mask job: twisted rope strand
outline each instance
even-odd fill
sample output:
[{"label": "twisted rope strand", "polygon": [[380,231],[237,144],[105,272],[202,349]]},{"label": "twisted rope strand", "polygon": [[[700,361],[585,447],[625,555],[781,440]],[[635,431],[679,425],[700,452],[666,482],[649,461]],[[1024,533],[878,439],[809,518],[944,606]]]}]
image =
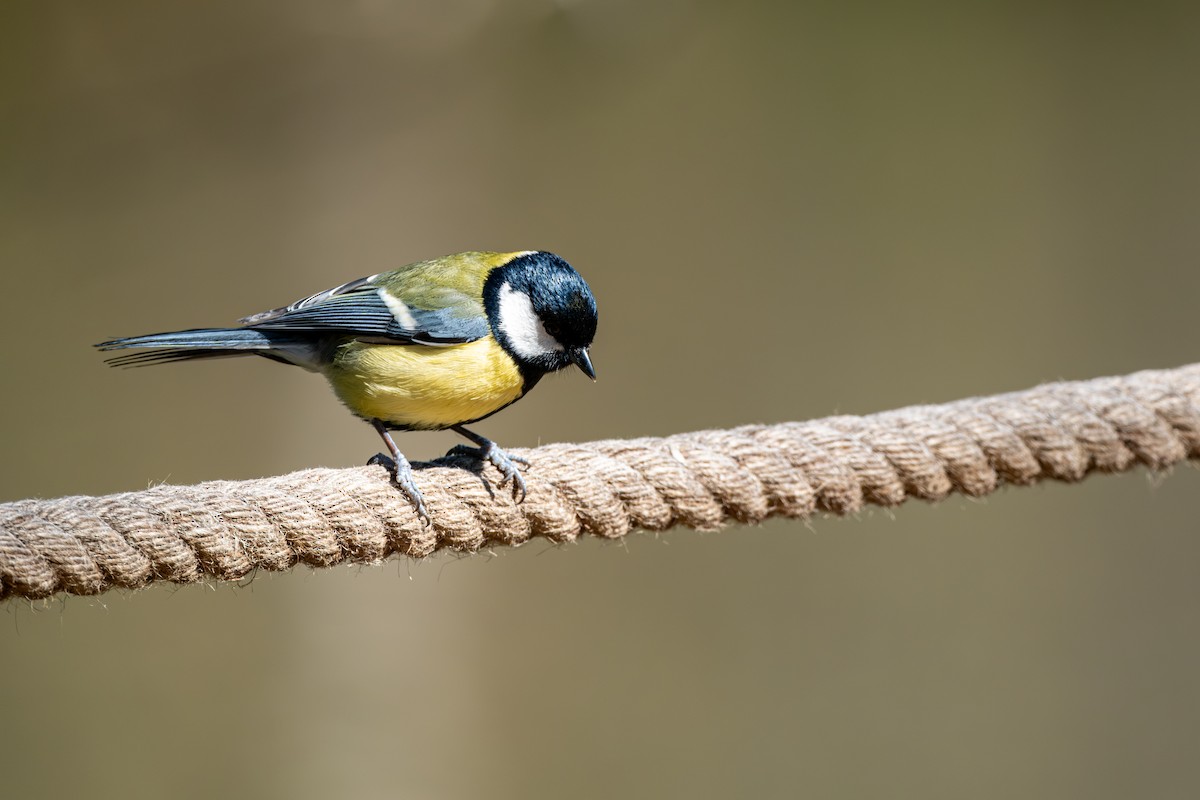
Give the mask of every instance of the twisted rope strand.
[{"label": "twisted rope strand", "polygon": [[417,469],[416,478],[432,516],[432,527],[423,528],[403,494],[391,487],[384,468],[313,469],[261,480],[169,486],[103,497],[73,497],[0,503],[0,597],[45,598],[61,592],[88,596],[114,587],[137,588],[158,580],[184,584],[205,579],[236,580],[257,569],[283,571],[299,563],[321,568],[348,561],[373,564],[394,554],[420,559],[444,547],[467,552],[499,545],[518,545],[536,536],[563,543],[584,534],[616,539],[635,529],[659,531],[678,526],[713,530],[732,520],[750,524],[774,516],[805,518],[818,511],[851,515],[869,503],[891,508],[911,497],[937,502],[953,492],[982,497],[1007,484],[1024,486],[1047,478],[1074,483],[1092,472],[1122,472],[1140,464],[1156,471],[1200,455],[1200,364],[1169,370],[1141,372],[1124,377],[1049,384],[1022,392],[860,416],[696,432],[667,437],[549,445],[516,453],[529,460],[527,499],[518,506],[507,491],[494,487],[496,474],[460,457],[449,457]]}]

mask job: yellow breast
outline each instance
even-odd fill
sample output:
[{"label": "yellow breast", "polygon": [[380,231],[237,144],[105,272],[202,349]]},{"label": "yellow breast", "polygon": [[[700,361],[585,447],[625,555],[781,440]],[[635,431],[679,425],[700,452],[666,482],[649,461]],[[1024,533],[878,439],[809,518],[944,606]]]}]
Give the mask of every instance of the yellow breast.
[{"label": "yellow breast", "polygon": [[491,336],[473,342],[446,347],[432,347],[417,345],[381,345],[350,342],[339,347],[325,374],[339,398],[354,413],[367,419],[376,418],[396,426],[417,429],[441,429],[475,420],[493,413],[519,398],[523,391],[523,379],[516,365]]}]

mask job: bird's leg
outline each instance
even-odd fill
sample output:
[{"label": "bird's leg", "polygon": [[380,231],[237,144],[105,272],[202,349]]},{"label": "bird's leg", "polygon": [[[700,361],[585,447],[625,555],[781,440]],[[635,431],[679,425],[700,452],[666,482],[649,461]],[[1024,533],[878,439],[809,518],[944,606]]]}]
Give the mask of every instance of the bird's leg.
[{"label": "bird's leg", "polygon": [[383,422],[374,418],[371,423],[385,443],[391,455],[377,454],[367,462],[371,465],[383,465],[391,474],[393,483],[404,492],[414,508],[423,525],[427,527],[432,524],[421,493],[415,483],[410,463],[399,450]]},{"label": "bird's leg", "polygon": [[526,459],[508,454],[494,442],[482,436],[472,432],[459,424],[451,428],[478,446],[474,448],[460,445],[451,450],[451,453],[463,453],[472,455],[494,465],[502,474],[501,486],[511,480],[513,484],[513,493],[518,503],[523,502],[527,494],[526,483],[517,465],[530,465]]}]

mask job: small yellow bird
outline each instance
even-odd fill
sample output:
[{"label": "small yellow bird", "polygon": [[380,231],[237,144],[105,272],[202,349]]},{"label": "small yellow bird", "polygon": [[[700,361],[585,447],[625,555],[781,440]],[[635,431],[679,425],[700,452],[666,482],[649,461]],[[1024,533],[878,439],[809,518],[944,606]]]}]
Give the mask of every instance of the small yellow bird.
[{"label": "small yellow bird", "polygon": [[242,319],[242,327],[199,329],[114,339],[96,345],[99,349],[154,348],[151,352],[125,354],[107,360],[116,367],[241,355],[258,355],[325,375],[339,399],[356,415],[374,425],[391,455],[378,454],[370,463],[385,463],[425,524],[429,524],[428,513],[408,463],[388,431],[453,429],[477,446],[455,448],[493,464],[523,501],[527,487],[514,458],[488,439],[464,428],[517,401],[547,373],[575,365],[594,380],[595,375],[588,352],[598,327],[595,299],[582,277],[563,259],[543,250],[510,253],[466,252],[417,263],[347,283],[293,303]]}]

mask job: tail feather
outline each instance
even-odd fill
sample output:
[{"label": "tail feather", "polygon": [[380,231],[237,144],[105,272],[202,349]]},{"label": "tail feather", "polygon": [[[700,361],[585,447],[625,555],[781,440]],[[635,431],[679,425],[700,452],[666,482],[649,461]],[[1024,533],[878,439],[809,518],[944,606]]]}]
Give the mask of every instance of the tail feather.
[{"label": "tail feather", "polygon": [[224,357],[237,357],[257,354],[263,351],[239,350],[197,349],[199,350],[156,350],[141,352],[126,353],[105,359],[104,363],[114,367],[139,367],[167,363]]},{"label": "tail feather", "polygon": [[268,349],[271,345],[271,337],[257,330],[239,328],[227,329],[195,329],[112,339],[95,345],[99,349],[105,351],[130,348],[179,348],[184,349],[203,348],[225,350],[254,349]]},{"label": "tail feather", "polygon": [[147,348],[147,352],[125,353],[105,360],[107,364],[117,367],[130,367],[190,360],[247,355],[260,355],[312,369],[316,351],[315,343],[311,338],[301,337],[294,334],[241,328],[219,329],[196,329],[113,339],[94,345],[104,352],[137,348]]}]

